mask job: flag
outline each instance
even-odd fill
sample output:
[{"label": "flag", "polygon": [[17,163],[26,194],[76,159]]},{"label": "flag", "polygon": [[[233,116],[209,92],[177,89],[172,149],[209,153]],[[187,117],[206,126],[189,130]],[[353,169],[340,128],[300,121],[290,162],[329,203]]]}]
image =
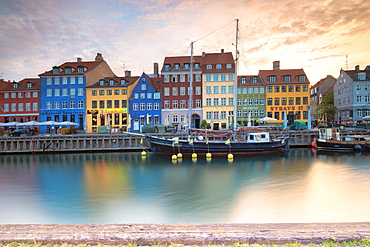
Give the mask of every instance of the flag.
[{"label": "flag", "polygon": [[230,145],[230,139],[227,139],[225,143],[226,145]]},{"label": "flag", "polygon": [[193,139],[190,139],[189,144],[192,145],[193,145]]},{"label": "flag", "polygon": [[143,138],[141,138],[140,143],[141,144],[143,144]]}]

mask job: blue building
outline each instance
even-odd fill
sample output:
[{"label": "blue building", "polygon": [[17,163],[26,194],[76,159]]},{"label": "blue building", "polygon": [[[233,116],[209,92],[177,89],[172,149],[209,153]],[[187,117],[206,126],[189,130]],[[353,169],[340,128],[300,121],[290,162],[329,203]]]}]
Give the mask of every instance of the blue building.
[{"label": "blue building", "polygon": [[139,81],[133,89],[129,98],[129,104],[130,124],[129,131],[142,131],[142,126],[147,124],[154,125],[161,124],[161,90],[160,88],[161,78],[159,77],[150,78],[147,74],[143,73],[140,78]]},{"label": "blue building", "polygon": [[[86,102],[85,87],[94,83],[101,78],[115,76],[115,75],[108,65],[103,59],[102,55],[98,53],[94,61],[83,61],[78,57],[76,62],[66,62],[59,66],[52,67],[52,70],[39,74],[40,80],[40,122],[51,121],[62,122],[67,121],[80,124],[76,127],[82,131],[86,131]],[[57,132],[52,128],[57,128],[61,126],[40,126],[40,133],[46,133]]]}]

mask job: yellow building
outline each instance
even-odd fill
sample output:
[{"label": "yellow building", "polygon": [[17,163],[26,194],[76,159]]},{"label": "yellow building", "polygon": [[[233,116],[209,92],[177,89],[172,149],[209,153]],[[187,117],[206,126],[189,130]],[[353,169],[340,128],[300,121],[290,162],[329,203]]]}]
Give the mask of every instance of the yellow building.
[{"label": "yellow building", "polygon": [[203,54],[204,58],[202,66],[203,67],[202,78],[202,91],[203,119],[207,121],[209,127],[216,130],[221,129],[227,129],[233,124],[234,104],[234,91],[235,69],[235,64],[232,53],[221,50],[221,53],[209,53]]},{"label": "yellow building", "polygon": [[98,81],[94,84],[86,87],[86,102],[87,115],[86,119],[87,133],[94,133],[99,132],[99,127],[105,126],[105,128],[100,128],[101,131],[108,131],[113,133],[120,130],[127,131],[129,123],[128,101],[128,97],[131,93],[131,90],[135,87],[139,79],[138,75],[134,77],[128,76],[126,77],[107,77]]},{"label": "yellow building", "polygon": [[276,123],[284,123],[284,112],[286,112],[288,124],[290,124],[295,121],[308,121],[308,107],[310,104],[310,83],[303,69],[288,69],[280,70],[280,61],[275,61],[273,64],[273,70],[259,70],[259,78],[266,84],[266,116],[277,119]]}]

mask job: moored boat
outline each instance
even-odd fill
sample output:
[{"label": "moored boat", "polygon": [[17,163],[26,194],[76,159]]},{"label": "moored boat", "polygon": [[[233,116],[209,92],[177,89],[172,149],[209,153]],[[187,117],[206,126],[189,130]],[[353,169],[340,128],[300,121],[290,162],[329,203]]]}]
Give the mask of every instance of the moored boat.
[{"label": "moored boat", "polygon": [[328,151],[345,152],[353,152],[370,151],[370,135],[342,135],[340,128],[320,128],[319,131],[319,138],[313,142],[313,146],[318,150]]}]

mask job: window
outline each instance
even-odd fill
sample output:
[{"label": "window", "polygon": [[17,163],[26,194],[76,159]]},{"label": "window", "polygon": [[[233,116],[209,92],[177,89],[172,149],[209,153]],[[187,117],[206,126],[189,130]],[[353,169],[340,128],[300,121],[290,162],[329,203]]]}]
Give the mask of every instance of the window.
[{"label": "window", "polygon": [[306,76],[304,75],[299,75],[298,77],[298,81],[301,82],[305,82],[306,80]]},{"label": "window", "polygon": [[105,95],[105,91],[103,90],[99,90],[99,95]]},{"label": "window", "polygon": [[261,98],[259,99],[260,105],[265,105],[265,99],[264,98]]},{"label": "window", "polygon": [[202,87],[198,86],[196,88],[196,95],[201,95],[201,88]]},{"label": "window", "polygon": [[222,69],[222,65],[220,64],[216,64],[216,69]]},{"label": "window", "polygon": [[229,81],[233,81],[234,79],[234,74],[228,74],[228,79]]},{"label": "window", "polygon": [[362,101],[362,96],[361,95],[357,95],[356,97],[356,101],[357,103],[361,103]]},{"label": "window", "polygon": [[289,97],[289,105],[294,105],[294,98],[293,97]]},{"label": "window", "polygon": [[213,90],[214,88],[214,94],[218,94],[219,92],[219,87],[218,86],[214,86]]},{"label": "window", "polygon": [[54,96],[60,96],[60,89],[54,89]]},{"label": "window", "polygon": [[218,75],[219,74],[215,74],[213,75],[214,77],[214,81],[218,81],[219,80],[218,77],[219,79]]},{"label": "window", "polygon": [[185,82],[185,74],[181,74],[180,77],[180,82]]},{"label": "window", "polygon": [[177,96],[178,94],[178,88],[177,87],[173,87],[172,90],[173,91],[172,94],[173,96]]},{"label": "window", "polygon": [[[47,110],[52,109],[52,102],[46,102],[46,109],[49,109]],[[13,108],[13,106],[11,107]],[[13,111],[13,109],[11,110]]]},{"label": "window", "polygon": [[268,93],[272,92],[272,86],[268,86],[268,88],[267,92],[270,92]]},{"label": "window", "polygon": [[152,99],[152,93],[147,93],[147,97],[148,99]]},{"label": "window", "polygon": [[52,97],[52,89],[47,89],[47,97]]},{"label": "window", "polygon": [[107,100],[107,108],[112,108],[112,100]]},{"label": "window", "polygon": [[206,100],[206,106],[211,106],[211,100],[212,99],[208,98]]},{"label": "window", "polygon": [[285,98],[282,98],[282,103],[281,101],[282,105],[287,105],[287,98],[283,97]]},{"label": "window", "polygon": [[177,75],[172,75],[172,82],[177,82]]},{"label": "window", "polygon": [[176,115],[172,115],[172,121],[173,123],[177,123],[178,121],[178,115],[174,114]]},{"label": "window", "polygon": [[168,87],[164,87],[164,96],[170,96],[170,88]]},{"label": "window", "polygon": [[226,119],[226,111],[221,111],[221,119]]},{"label": "window", "polygon": [[78,77],[78,84],[83,84],[83,77],[79,76],[81,77]]},{"label": "window", "polygon": [[107,90],[107,95],[112,95],[112,90]]},{"label": "window", "polygon": [[63,101],[62,103],[62,107],[63,109],[67,109],[68,107],[67,101]]},{"label": "window", "polygon": [[359,90],[357,91],[361,90],[361,85],[357,84],[356,86],[356,90]]},{"label": "window", "polygon": [[303,85],[302,88],[303,90],[301,91],[306,92],[308,91],[308,85]]},{"label": "window", "polygon": [[127,100],[123,100],[121,101],[122,107],[122,108],[126,108],[127,106]]},{"label": "window", "polygon": [[84,104],[83,101],[78,101],[78,108],[80,109],[84,108]]},{"label": "window", "polygon": [[47,81],[46,85],[52,85],[52,77],[47,77]]},{"label": "window", "polygon": [[62,84],[67,84],[68,82],[68,78],[67,77],[63,77],[62,82]]},{"label": "window", "polygon": [[276,81],[276,76],[274,75],[272,76],[268,76],[267,78],[270,83],[275,83]]},{"label": "window", "polygon": [[78,88],[78,96],[83,96],[84,88]]},{"label": "window", "polygon": [[127,89],[122,89],[121,94],[123,95],[127,95]]},{"label": "window", "polygon": [[283,77],[283,81],[286,82],[291,82],[291,76],[290,75],[286,75],[284,76]]},{"label": "window", "polygon": [[133,106],[133,111],[138,111],[138,103],[134,103]]},{"label": "window", "polygon": [[141,84],[141,90],[146,90],[146,84]]},{"label": "window", "polygon": [[196,74],[196,82],[200,82],[201,80],[201,74]]},{"label": "window", "polygon": [[84,67],[80,66],[77,68],[77,72],[80,73],[84,73]]},{"label": "window", "polygon": [[301,97],[296,97],[296,105],[300,105],[301,103]]},{"label": "window", "polygon": [[274,86],[274,92],[279,92],[280,91],[280,87],[278,86]]},{"label": "window", "polygon": [[217,111],[212,112],[214,113],[214,119],[219,119],[219,112]]},{"label": "window", "polygon": [[70,101],[70,108],[73,109],[74,109],[76,105],[75,102],[76,101]]},{"label": "window", "polygon": [[159,110],[159,103],[154,103],[154,110]]},{"label": "window", "polygon": [[208,81],[206,82],[211,81],[211,75],[207,74],[206,77],[206,81]]},{"label": "window", "polygon": [[234,92],[234,87],[232,86],[228,86],[228,90],[229,92],[227,93],[233,94]]},{"label": "window", "polygon": [[180,103],[180,107],[181,109],[185,109],[186,107],[186,100],[181,100]]},{"label": "window", "polygon": [[75,94],[75,88],[70,88],[70,96],[74,96],[72,97],[70,98],[74,98]]},{"label": "window", "polygon": [[92,96],[96,96],[97,94],[97,90],[92,90]]},{"label": "window", "polygon": [[184,66],[185,71],[186,70],[190,69],[190,64],[189,63],[185,63]]},{"label": "window", "polygon": [[154,99],[160,99],[160,93],[154,93]]},{"label": "window", "polygon": [[119,95],[120,94],[119,90],[114,90],[114,95]]},{"label": "window", "polygon": [[275,98],[274,101],[275,106],[276,105],[280,105],[280,98]]},{"label": "window", "polygon": [[178,107],[178,100],[173,100],[172,103],[172,107],[173,109],[177,109]]},{"label": "window", "polygon": [[198,99],[196,101],[196,108],[201,108],[201,101],[202,100]]},{"label": "window", "polygon": [[241,79],[241,84],[246,84],[246,79],[247,78],[243,77]]},{"label": "window", "polygon": [[206,112],[206,118],[207,120],[211,120],[212,118],[212,112]]},{"label": "window", "polygon": [[148,103],[147,106],[147,110],[152,110],[152,103]]},{"label": "window", "polygon": [[54,79],[54,83],[55,85],[59,85],[60,83],[60,78],[59,77],[55,77]]},{"label": "window", "polygon": [[296,92],[300,92],[301,91],[301,87],[302,86],[298,85],[296,87]]},{"label": "window", "polygon": [[145,99],[146,94],[144,93],[140,93],[140,99]]},{"label": "window", "polygon": [[214,98],[214,106],[218,106],[219,104],[219,99],[218,98]]},{"label": "window", "polygon": [[105,108],[105,101],[104,100],[100,100],[99,103],[99,108]]},{"label": "window", "polygon": [[68,96],[68,89],[67,88],[63,88],[62,91],[62,96]]},{"label": "window", "polygon": [[185,87],[180,87],[180,95],[185,95]]},{"label": "window", "polygon": [[169,75],[164,75],[164,82],[167,83],[169,82]]},{"label": "window", "polygon": [[38,111],[38,104],[39,103],[35,102],[33,104],[33,111]]},{"label": "window", "polygon": [[294,92],[294,86],[289,86],[288,89],[289,92]]},{"label": "window", "polygon": [[211,94],[211,87],[210,86],[206,86],[206,94]]},{"label": "window", "polygon": [[258,83],[257,78],[258,77],[251,77],[251,79],[250,80],[252,84],[257,84]]},{"label": "window", "polygon": [[267,100],[268,104],[266,105],[272,105],[272,98],[268,98]]},{"label": "window", "polygon": [[92,101],[92,108],[95,108],[93,109],[97,108],[97,101]]},{"label": "window", "polygon": [[170,101],[169,100],[165,100],[164,103],[164,107],[165,109],[169,109],[170,107]]},{"label": "window", "polygon": [[308,104],[308,97],[303,97],[303,104],[306,104],[304,105]]},{"label": "window", "polygon": [[70,84],[75,84],[76,83],[75,78],[76,77],[70,77]]},{"label": "window", "polygon": [[228,102],[229,100],[228,105],[232,106],[230,105],[234,105],[234,98],[230,98],[229,97]]},{"label": "window", "polygon": [[209,70],[213,69],[212,68],[212,65],[208,65],[210,64],[206,65],[206,69]]}]

